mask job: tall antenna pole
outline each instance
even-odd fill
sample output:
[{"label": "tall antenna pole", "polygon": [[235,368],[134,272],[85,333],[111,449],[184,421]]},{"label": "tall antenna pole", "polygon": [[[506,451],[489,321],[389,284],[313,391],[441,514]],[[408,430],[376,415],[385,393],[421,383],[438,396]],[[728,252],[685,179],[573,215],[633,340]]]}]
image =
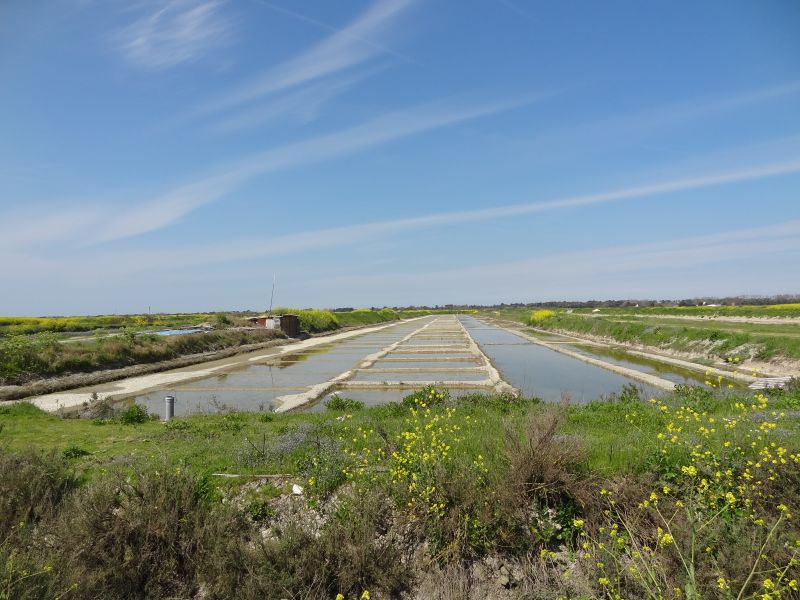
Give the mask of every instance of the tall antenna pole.
[{"label": "tall antenna pole", "polygon": [[276,276],[277,275],[273,274],[273,280],[272,289],[269,308],[269,314],[273,313],[272,312],[274,296],[276,280]]}]

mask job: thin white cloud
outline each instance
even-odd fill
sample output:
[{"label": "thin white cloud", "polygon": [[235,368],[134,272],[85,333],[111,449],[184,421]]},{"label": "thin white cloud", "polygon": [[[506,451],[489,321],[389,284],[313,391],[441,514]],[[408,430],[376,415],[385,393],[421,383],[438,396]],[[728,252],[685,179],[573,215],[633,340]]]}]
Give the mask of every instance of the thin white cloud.
[{"label": "thin white cloud", "polygon": [[307,15],[293,11],[264,0],[256,0],[262,5],[282,14],[287,15],[295,19],[335,33],[343,32],[348,33],[357,40],[376,49],[378,51],[391,55],[408,62],[414,62],[411,58],[371,39],[358,35],[357,31],[349,31],[338,28],[317,19],[312,18]]},{"label": "thin white cloud", "polygon": [[199,108],[197,113],[203,113],[228,109],[329,76],[366,63],[379,55],[390,53],[387,49],[371,40],[388,36],[396,20],[413,2],[413,0],[378,0],[350,24],[334,33],[301,54],[264,72],[225,95]]},{"label": "thin white cloud", "polygon": [[[177,268],[218,264],[332,248],[350,246],[411,231],[520,216],[614,202],[646,199],[665,194],[756,180],[800,172],[800,160],[789,161],[727,171],[710,173],[697,177],[676,179],[600,193],[563,197],[550,200],[467,211],[459,211],[324,229],[272,237],[268,240],[250,239],[219,243],[206,243],[201,247],[143,252],[109,258],[118,264],[127,264],[137,270],[145,270],[164,264]],[[768,230],[754,229],[749,234],[783,233],[796,235],[800,222],[791,222]],[[741,241],[742,232],[704,237],[709,243],[718,244]],[[647,255],[644,247],[638,254],[638,260]],[[674,242],[678,251],[683,241]],[[577,256],[576,261],[581,263],[581,256]],[[148,225],[144,218],[141,225]]]},{"label": "thin white cloud", "polygon": [[86,240],[87,243],[105,242],[141,234],[171,225],[195,210],[220,199],[248,180],[267,173],[347,156],[398,139],[512,109],[533,100],[526,98],[495,104],[462,107],[451,103],[439,103],[388,114],[349,129],[290,144],[254,155],[234,163],[216,174],[179,187],[148,201],[137,203],[130,209],[115,212],[93,238]]},{"label": "thin white cloud", "polygon": [[209,130],[216,133],[228,133],[248,129],[289,117],[304,123],[316,120],[323,106],[353,88],[356,84],[379,71],[385,70],[382,66],[339,77],[333,77],[306,85],[289,91],[256,106],[239,111],[210,125]]},{"label": "thin white cloud", "polygon": [[58,242],[78,239],[85,235],[89,235],[92,227],[101,222],[104,216],[103,212],[97,208],[85,207],[71,207],[58,211],[51,209],[41,209],[34,211],[18,211],[14,214],[4,214],[0,220],[0,249],[12,250],[47,245]]},{"label": "thin white cloud", "polygon": [[587,140],[601,140],[604,145],[644,138],[656,131],[705,118],[712,118],[716,115],[800,94],[800,81],[790,81],[758,89],[694,98],[688,101],[653,107],[648,109],[600,119],[588,122],[579,122],[571,127],[561,127],[556,130],[546,131],[524,142],[524,146],[556,148],[561,147],[571,151],[577,148],[593,147]]},{"label": "thin white cloud", "polygon": [[[563,298],[568,294],[577,294],[581,297],[594,297],[618,294],[623,285],[637,284],[642,297],[652,297],[653,289],[659,289],[658,280],[664,278],[675,294],[681,285],[680,273],[696,273],[716,264],[732,264],[774,254],[800,251],[800,220],[772,225],[657,242],[542,255],[517,261],[479,265],[427,272],[389,273],[345,276],[337,275],[334,287],[350,290],[356,298],[363,290],[378,289],[387,299],[403,293],[403,289],[420,289],[430,293],[427,298],[415,301],[431,302],[431,293],[448,302],[457,302],[459,298],[477,302],[493,302],[502,299]],[[334,283],[334,279],[314,278],[314,286],[326,290]],[[762,279],[774,286],[775,268],[769,268]],[[784,285],[790,282],[799,269],[795,266],[785,274]],[[480,290],[490,290],[492,296],[476,297],[485,292]],[[704,293],[714,293],[710,287],[706,287]],[[480,282],[480,289],[476,291],[475,282]]]},{"label": "thin white cloud", "polygon": [[148,69],[161,70],[196,61],[204,57],[212,50],[229,42],[233,28],[232,21],[221,12],[224,2],[220,0],[176,0],[160,1],[154,5],[149,5],[147,14],[114,34],[113,41],[126,58],[133,64]]}]

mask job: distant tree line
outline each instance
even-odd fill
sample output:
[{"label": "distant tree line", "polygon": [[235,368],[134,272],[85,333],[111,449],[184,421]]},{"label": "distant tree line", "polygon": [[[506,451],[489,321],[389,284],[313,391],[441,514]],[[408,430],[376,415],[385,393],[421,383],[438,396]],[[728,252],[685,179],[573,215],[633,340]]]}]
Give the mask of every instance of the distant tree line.
[{"label": "distant tree line", "polygon": [[[781,294],[770,296],[743,295],[723,297],[708,296],[685,299],[616,299],[577,301],[565,300],[522,303],[503,303],[491,305],[467,304],[455,304],[391,307],[397,310],[460,310],[483,309],[520,308],[596,308],[659,307],[717,305],[726,306],[749,305],[762,305],[800,303],[800,294]],[[343,308],[334,311],[347,311],[353,309]]]}]

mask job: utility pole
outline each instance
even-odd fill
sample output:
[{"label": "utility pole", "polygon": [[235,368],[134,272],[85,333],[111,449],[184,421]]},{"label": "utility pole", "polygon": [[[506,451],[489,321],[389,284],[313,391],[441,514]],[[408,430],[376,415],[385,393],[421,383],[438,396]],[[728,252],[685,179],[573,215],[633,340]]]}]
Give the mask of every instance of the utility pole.
[{"label": "utility pole", "polygon": [[277,275],[273,274],[273,280],[272,289],[269,307],[269,311],[268,314],[271,314],[272,312],[274,296],[276,281],[276,276]]}]

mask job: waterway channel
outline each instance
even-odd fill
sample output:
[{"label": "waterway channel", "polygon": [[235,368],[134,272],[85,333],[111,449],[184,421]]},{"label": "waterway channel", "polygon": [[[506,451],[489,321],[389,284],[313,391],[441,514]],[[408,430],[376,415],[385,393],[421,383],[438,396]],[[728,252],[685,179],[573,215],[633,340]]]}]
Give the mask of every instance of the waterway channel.
[{"label": "waterway channel", "polygon": [[[406,321],[337,341],[294,352],[289,348],[281,355],[256,356],[241,364],[205,377],[164,386],[128,398],[159,414],[163,411],[164,395],[175,395],[177,415],[230,409],[253,411],[322,410],[326,399],[335,394],[361,400],[369,406],[398,400],[415,390],[432,383],[448,388],[453,395],[517,391],[527,397],[538,397],[548,401],[558,401],[564,394],[577,404],[616,393],[626,384],[635,384],[647,397],[661,393],[658,389],[626,376],[557,352],[507,330],[471,316],[443,315]],[[654,374],[663,379],[677,383],[697,383],[696,376],[661,364],[650,364],[575,343],[569,346],[572,350],[632,369]]]}]

